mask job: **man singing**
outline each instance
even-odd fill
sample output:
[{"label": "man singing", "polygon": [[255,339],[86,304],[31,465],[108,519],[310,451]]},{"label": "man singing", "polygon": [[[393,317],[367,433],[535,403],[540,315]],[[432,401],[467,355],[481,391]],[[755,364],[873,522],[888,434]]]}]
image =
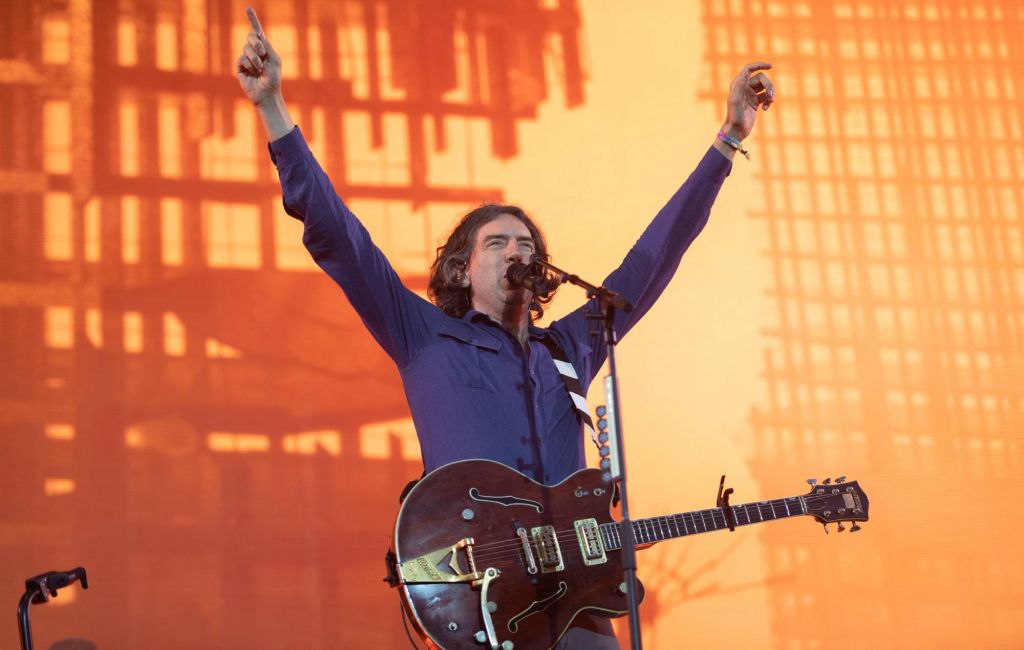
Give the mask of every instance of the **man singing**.
[{"label": "man singing", "polygon": [[[546,243],[540,229],[522,209],[511,205],[482,205],[465,215],[436,254],[429,281],[430,303],[403,286],[395,270],[336,192],[289,115],[281,90],[281,62],[252,9],[246,10],[252,27],[236,65],[239,85],[255,106],[268,134],[271,157],[278,169],[287,213],[304,222],[303,242],[319,266],[338,283],[368,329],[398,366],[428,472],[451,462],[472,458],[495,460],[550,486],[586,466],[581,419],[553,359],[558,358],[572,365],[584,393],[606,358],[605,348],[592,339],[586,305],[542,329],[533,325],[547,299],[510,284],[505,275],[511,264],[527,261],[535,254],[547,260]],[[686,249],[706,224],[714,200],[731,167],[731,160],[753,128],[758,108],[768,109],[774,99],[774,87],[763,73],[771,65],[754,62],[744,67],[731,84],[723,127],[692,174],[656,216],[604,285],[635,305],[631,313],[616,312],[615,329],[621,338],[653,305],[673,275]],[[607,619],[583,612],[559,642],[558,648],[589,649],[619,648]]]}]

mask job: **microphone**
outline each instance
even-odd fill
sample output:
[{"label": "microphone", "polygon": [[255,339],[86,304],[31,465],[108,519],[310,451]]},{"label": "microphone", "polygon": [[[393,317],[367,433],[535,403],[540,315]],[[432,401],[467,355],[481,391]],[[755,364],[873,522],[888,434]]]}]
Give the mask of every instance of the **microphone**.
[{"label": "microphone", "polygon": [[536,295],[543,296],[550,292],[550,288],[546,282],[543,274],[539,274],[533,265],[527,265],[517,262],[510,265],[506,272],[505,277],[509,284],[514,289],[524,288],[528,289]]}]

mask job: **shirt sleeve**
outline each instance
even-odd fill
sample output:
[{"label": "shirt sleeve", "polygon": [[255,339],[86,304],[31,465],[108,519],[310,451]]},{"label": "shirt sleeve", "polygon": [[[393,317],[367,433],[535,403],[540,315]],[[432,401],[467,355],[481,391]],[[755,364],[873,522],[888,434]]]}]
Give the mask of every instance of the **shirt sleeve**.
[{"label": "shirt sleeve", "polygon": [[315,261],[341,288],[375,339],[401,368],[406,365],[425,338],[436,307],[406,288],[387,259],[374,243],[366,230],[337,194],[328,177],[310,151],[298,127],[269,144],[270,155],[279,172],[286,212],[304,223],[303,242]]},{"label": "shirt sleeve", "polygon": [[[634,305],[633,312],[618,311],[615,316],[615,330],[620,339],[653,305],[674,275],[685,252],[707,223],[712,206],[725,179],[731,171],[732,162],[711,146],[696,168],[650,223],[618,268],[605,279],[603,285],[619,293]],[[587,385],[605,361],[606,354],[599,328],[586,318],[586,312],[597,307],[588,303],[549,326],[577,344],[573,346],[588,355],[588,359],[578,359],[585,370]]]}]

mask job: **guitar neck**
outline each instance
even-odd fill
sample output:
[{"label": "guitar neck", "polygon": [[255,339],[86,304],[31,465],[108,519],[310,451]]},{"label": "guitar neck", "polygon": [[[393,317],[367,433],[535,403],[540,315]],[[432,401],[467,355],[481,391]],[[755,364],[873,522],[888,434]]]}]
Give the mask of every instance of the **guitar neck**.
[{"label": "guitar neck", "polygon": [[[631,521],[636,544],[648,544],[674,538],[703,533],[728,528],[725,512],[723,508],[707,509],[635,520]],[[787,498],[731,506],[735,525],[739,526],[753,524],[807,514],[807,509],[803,497],[796,496]],[[600,525],[606,548],[612,550],[621,548],[621,522],[615,522]]]}]

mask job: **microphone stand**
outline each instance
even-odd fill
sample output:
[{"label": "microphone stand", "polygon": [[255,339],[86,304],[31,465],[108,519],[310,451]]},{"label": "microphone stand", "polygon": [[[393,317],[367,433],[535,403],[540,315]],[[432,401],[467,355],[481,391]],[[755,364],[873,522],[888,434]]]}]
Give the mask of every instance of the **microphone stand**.
[{"label": "microphone stand", "polygon": [[76,581],[80,581],[83,589],[88,589],[88,584],[85,567],[77,567],[66,572],[50,571],[25,580],[26,590],[20,600],[18,608],[18,617],[20,637],[22,650],[33,650],[33,644],[29,620],[29,604],[41,604],[49,601],[50,597],[56,597],[57,590],[68,586]]},{"label": "microphone stand", "polygon": [[608,415],[608,448],[611,458],[602,458],[601,467],[618,490],[622,508],[622,517],[620,524],[622,547],[622,561],[630,624],[630,640],[632,650],[643,650],[638,610],[639,604],[636,574],[637,568],[634,531],[629,513],[626,479],[624,445],[615,354],[617,339],[614,327],[614,317],[617,309],[627,313],[633,311],[633,305],[619,294],[604,287],[594,285],[549,263],[537,255],[532,255],[531,263],[543,269],[549,276],[549,291],[561,284],[568,283],[581,287],[587,292],[588,298],[598,301],[599,313],[587,317],[602,321],[610,373],[605,379],[605,392]]}]

